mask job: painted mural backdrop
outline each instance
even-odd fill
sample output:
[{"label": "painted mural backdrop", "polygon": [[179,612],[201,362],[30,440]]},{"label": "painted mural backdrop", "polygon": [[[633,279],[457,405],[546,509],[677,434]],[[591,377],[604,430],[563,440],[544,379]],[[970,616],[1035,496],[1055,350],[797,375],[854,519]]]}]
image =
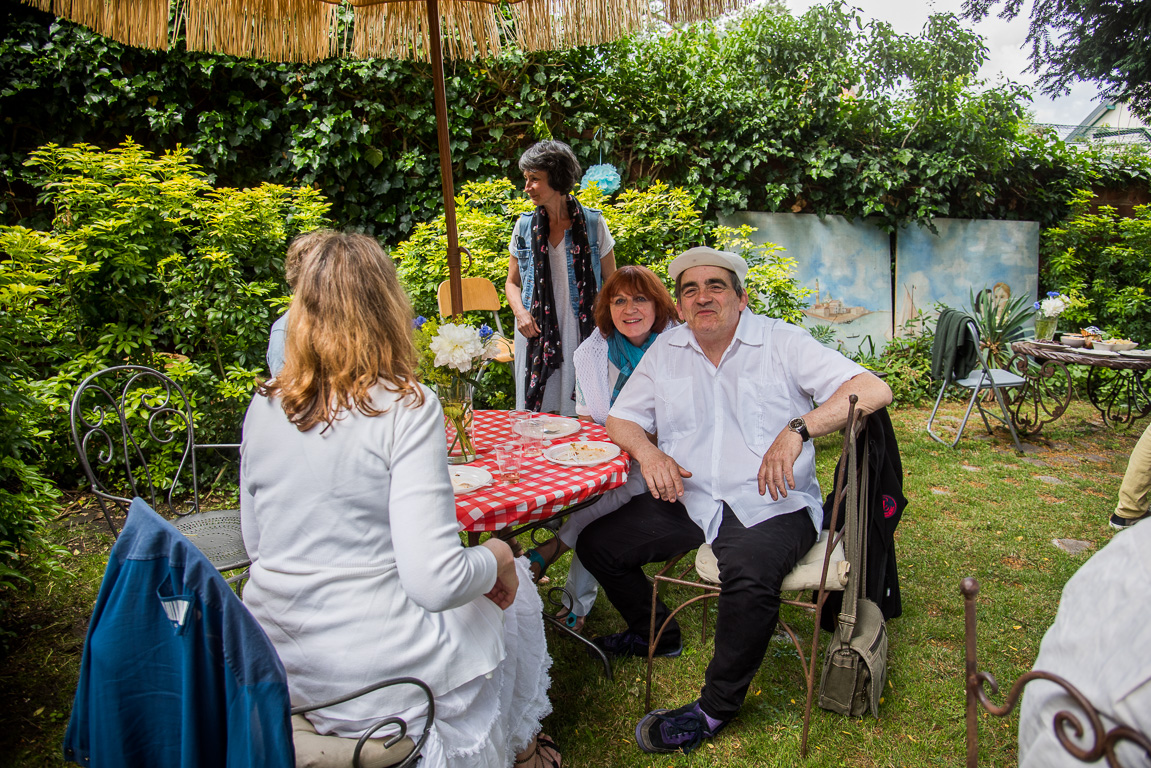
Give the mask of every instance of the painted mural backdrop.
[{"label": "painted mural backdrop", "polygon": [[797,278],[801,284],[817,292],[805,314],[804,327],[823,325],[831,327],[844,352],[854,354],[862,347],[864,352],[881,352],[892,335],[893,327],[890,236],[874,225],[859,221],[852,222],[842,217],[829,216],[821,220],[817,215],[801,214],[744,212],[721,218],[721,224],[736,227],[746,224],[758,229],[751,237],[756,244],[772,243],[785,247],[785,254],[797,260]]},{"label": "painted mural backdrop", "polygon": [[1037,222],[935,219],[938,235],[915,225],[897,232],[896,263],[896,329],[901,332],[920,310],[929,316],[938,315],[937,304],[959,309],[970,309],[970,296],[985,290],[997,305],[1021,294],[1034,301],[1038,291],[1038,250],[1039,226]]}]

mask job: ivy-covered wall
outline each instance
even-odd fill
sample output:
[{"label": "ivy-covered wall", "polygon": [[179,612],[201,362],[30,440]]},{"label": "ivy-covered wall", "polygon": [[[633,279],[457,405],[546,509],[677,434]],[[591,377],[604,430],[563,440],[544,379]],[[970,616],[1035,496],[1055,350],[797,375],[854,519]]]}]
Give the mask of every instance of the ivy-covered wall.
[{"label": "ivy-covered wall", "polygon": [[[523,147],[548,134],[570,142],[587,165],[602,159],[618,166],[628,187],[659,181],[691,189],[706,218],[736,210],[789,211],[878,217],[886,228],[940,217],[1033,219],[1047,225],[1061,218],[1073,190],[1093,184],[1120,188],[1147,179],[1146,162],[1073,151],[1021,129],[1028,101],[1019,87],[1008,84],[978,92],[974,76],[987,53],[980,38],[951,16],[936,16],[921,36],[900,36],[880,22],[857,27],[853,13],[834,6],[814,9],[797,19],[768,8],[749,15],[722,33],[708,24],[666,35],[532,56],[512,49],[495,60],[447,63],[447,85],[456,183],[502,177],[520,181],[514,164]],[[267,63],[176,51],[169,54],[130,49],[16,3],[0,7],[0,217],[44,225],[50,213],[37,207],[25,159],[37,146],[85,141],[110,149],[128,136],[153,152],[183,145],[213,183],[239,189],[264,182],[314,186],[332,201],[335,224],[358,227],[394,244],[441,208],[430,76],[425,65],[407,62],[331,60],[310,66]]]}]

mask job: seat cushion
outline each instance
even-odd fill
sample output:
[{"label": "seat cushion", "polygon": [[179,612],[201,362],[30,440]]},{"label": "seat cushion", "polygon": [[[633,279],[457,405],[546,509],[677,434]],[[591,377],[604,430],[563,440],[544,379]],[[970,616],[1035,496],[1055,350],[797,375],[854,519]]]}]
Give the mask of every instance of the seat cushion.
[{"label": "seat cushion", "polygon": [[[828,531],[823,530],[815,544],[801,559],[784,580],[781,589],[785,591],[813,591],[818,589],[828,540]],[[825,583],[826,589],[832,591],[842,591],[846,586],[849,567],[844,555],[843,539],[840,539],[832,553]],[[702,580],[714,584],[720,584],[718,562],[709,544],[704,544],[697,550],[695,562],[696,571]]]},{"label": "seat cushion", "polygon": [[[293,739],[297,768],[351,768],[354,751],[357,743],[357,739],[319,735],[303,714],[292,715]],[[390,748],[385,748],[382,739],[373,738],[366,742],[361,753],[361,765],[365,768],[384,768],[398,764],[410,754],[414,747],[412,738],[406,737]]]}]

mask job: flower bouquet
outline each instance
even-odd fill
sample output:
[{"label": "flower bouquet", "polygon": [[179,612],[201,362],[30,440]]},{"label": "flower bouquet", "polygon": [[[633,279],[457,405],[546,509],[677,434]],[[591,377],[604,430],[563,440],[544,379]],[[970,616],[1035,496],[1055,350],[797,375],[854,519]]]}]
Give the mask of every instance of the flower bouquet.
[{"label": "flower bouquet", "polygon": [[1035,302],[1033,306],[1037,313],[1035,321],[1035,332],[1037,340],[1052,340],[1056,330],[1059,316],[1071,305],[1067,298],[1062,296],[1057,291],[1049,291],[1046,299]]},{"label": "flower bouquet", "polygon": [[498,354],[494,331],[485,324],[478,329],[462,324],[448,323],[438,324],[420,316],[413,321],[416,345],[419,352],[417,374],[425,384],[435,389],[442,405],[449,443],[448,450],[448,463],[461,464],[475,460],[473,393],[473,387],[488,361]]}]

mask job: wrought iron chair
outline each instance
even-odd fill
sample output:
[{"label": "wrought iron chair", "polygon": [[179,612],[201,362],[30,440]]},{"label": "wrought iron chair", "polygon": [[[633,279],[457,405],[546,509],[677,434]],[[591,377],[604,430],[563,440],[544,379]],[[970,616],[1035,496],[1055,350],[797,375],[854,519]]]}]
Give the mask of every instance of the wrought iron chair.
[{"label": "wrought iron chair", "polygon": [[[501,351],[493,360],[503,363],[511,363],[514,359],[514,347],[512,341],[505,336],[499,314],[501,306],[497,290],[491,281],[480,277],[461,279],[463,312],[476,311],[491,311],[499,337],[497,341]],[[438,306],[440,315],[447,318],[450,314],[450,281],[443,281],[438,288]]]},{"label": "wrought iron chair", "polygon": [[[1058,742],[1071,758],[1086,763],[1094,763],[1105,758],[1110,768],[1120,768],[1121,764],[1115,750],[1121,742],[1131,742],[1146,752],[1145,758],[1151,762],[1151,737],[1122,724],[1107,728],[1099,711],[1074,685],[1064,678],[1048,672],[1033,670],[1019,677],[1011,687],[1002,706],[994,705],[988,693],[995,695],[1000,689],[993,674],[979,670],[977,656],[976,599],[981,587],[975,578],[968,577],[962,580],[960,588],[964,598],[965,671],[967,768],[976,768],[978,761],[978,712],[980,707],[995,717],[1005,717],[1014,710],[1026,685],[1035,680],[1047,680],[1061,687],[1074,704],[1074,710],[1060,710],[1054,716],[1052,724]],[[1087,732],[1083,723],[1084,718],[1090,727],[1090,741],[1084,746],[1082,739]]]},{"label": "wrought iron chair", "polygon": [[[196,545],[218,570],[226,571],[245,567],[251,563],[242,540],[239,509],[202,511],[195,452],[210,449],[238,449],[238,444],[195,444],[191,404],[180,385],[162,373],[144,366],[125,365],[106,368],[85,378],[73,397],[70,410],[72,438],[91,489],[114,536],[118,534],[112,511],[126,515],[133,497],[138,496],[175,518],[173,524]],[[187,503],[178,503],[177,496],[191,492]]]},{"label": "wrought iron chair", "polygon": [[[408,768],[416,764],[435,720],[435,700],[429,686],[415,677],[399,677],[375,683],[333,700],[289,709],[287,680],[274,648],[259,624],[197,547],[139,498],[132,500],[127,523],[112,551],[88,632],[72,716],[63,747],[66,759],[83,764],[100,760],[118,764],[142,764],[177,755],[198,755],[199,764],[208,764],[225,754],[236,760],[241,755],[266,766],[295,764],[299,768]],[[405,699],[407,712],[414,709],[424,725],[415,731],[399,716],[380,717],[359,739],[319,735],[303,714],[351,700],[382,689],[403,686],[416,689],[414,703]],[[371,738],[382,729],[389,729],[383,738]],[[188,739],[195,739],[195,749],[187,749]],[[122,642],[128,636],[142,644]]]},{"label": "wrought iron chair", "polygon": [[[970,316],[964,318],[962,328],[968,336],[964,343],[973,345],[978,362],[975,368],[957,380],[953,367],[948,365],[942,373],[941,386],[932,412],[928,419],[927,430],[930,436],[938,442],[947,444],[947,440],[932,429],[941,402],[946,391],[952,384],[971,391],[971,397],[954,439],[950,444],[954,449],[962,436],[973,407],[977,407],[988,433],[992,435],[992,429],[988,420],[989,415],[1005,424],[1010,432],[1017,451],[1023,451],[1003,394],[1002,389],[1022,386],[1027,382],[1024,377],[999,368],[991,368],[981,344],[978,327]],[[999,414],[985,409],[978,395],[987,390],[992,391],[999,408]],[[933,359],[937,356],[939,346],[954,342],[942,333],[937,333],[933,344]]]},{"label": "wrought iron chair", "polygon": [[[867,422],[856,410],[857,396],[851,395],[847,427],[843,430],[844,442],[835,485],[833,510],[829,530],[822,531],[816,543],[784,579],[780,592],[814,593],[814,600],[799,597],[781,599],[781,603],[809,611],[815,616],[810,656],[805,655],[801,639],[780,613],[778,624],[788,635],[797,651],[807,684],[801,747],[802,756],[806,756],[811,710],[815,693],[822,609],[830,593],[845,590],[851,565],[845,555],[845,530],[837,530],[840,512],[847,497],[847,483],[854,482],[858,485],[859,479],[847,477],[848,451],[854,452]],[[671,620],[683,609],[698,602],[705,603],[701,642],[706,642],[707,626],[707,600],[718,597],[721,590],[717,561],[709,546],[705,544],[696,550],[694,562],[677,575],[670,575],[678,563],[691,552],[684,553],[668,561],[653,577],[652,610],[646,683],[645,711],[651,711],[651,690],[654,667],[654,650]],[[692,597],[671,610],[661,626],[655,626],[655,611],[661,583],[700,589],[702,594]],[[865,452],[856,456],[860,474],[868,472]],[[696,580],[687,579],[694,569]]]}]

